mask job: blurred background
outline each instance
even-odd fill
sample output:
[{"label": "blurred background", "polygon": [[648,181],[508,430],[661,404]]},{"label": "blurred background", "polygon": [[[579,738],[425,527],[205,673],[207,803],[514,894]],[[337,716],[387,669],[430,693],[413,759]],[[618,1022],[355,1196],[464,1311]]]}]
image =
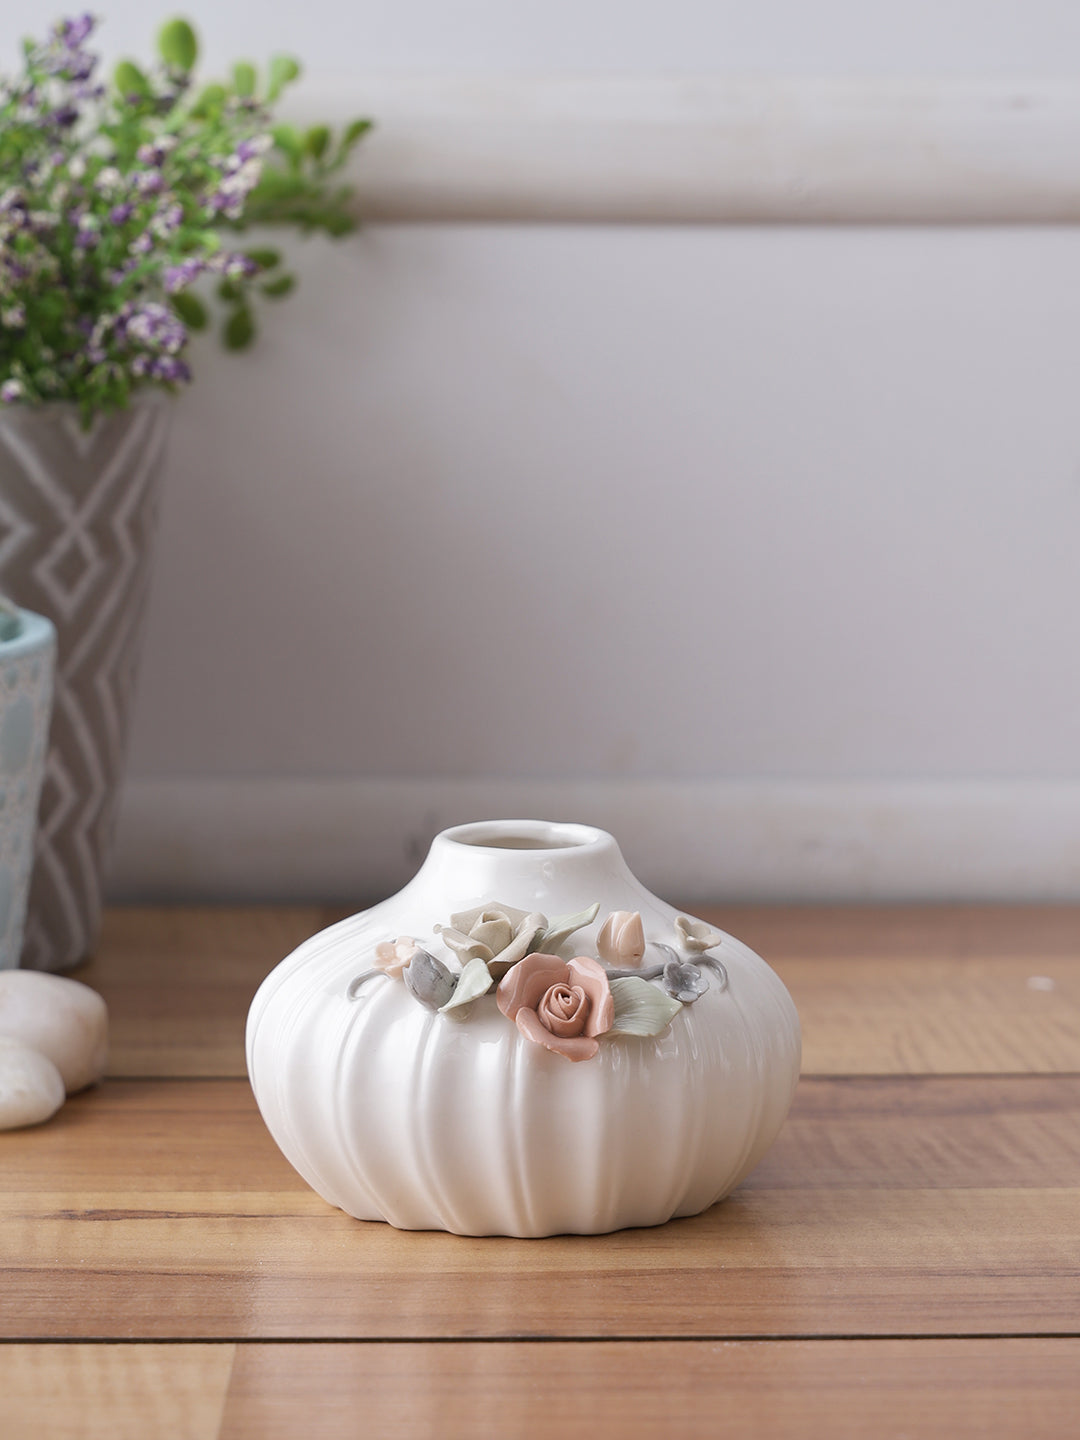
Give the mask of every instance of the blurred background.
[{"label": "blurred background", "polygon": [[[340,244],[313,240],[294,250],[302,287],[239,359],[198,340],[195,383],[176,409],[130,769],[111,888],[114,897],[371,899],[405,881],[438,828],[467,819],[522,815],[597,823],[615,831],[633,868],[653,887],[681,899],[1049,898],[1080,895],[1080,404],[1080,232],[1080,181],[1080,109],[1066,80],[1080,69],[1080,11],[1063,1],[857,4],[855,0],[485,3],[193,0],[208,75],[238,57],[292,51],[306,63],[292,111],[374,115],[380,131],[355,157],[363,229]],[[111,0],[98,38],[108,56],[145,55],[174,4]],[[5,0],[5,35],[43,29],[40,4]]]}]

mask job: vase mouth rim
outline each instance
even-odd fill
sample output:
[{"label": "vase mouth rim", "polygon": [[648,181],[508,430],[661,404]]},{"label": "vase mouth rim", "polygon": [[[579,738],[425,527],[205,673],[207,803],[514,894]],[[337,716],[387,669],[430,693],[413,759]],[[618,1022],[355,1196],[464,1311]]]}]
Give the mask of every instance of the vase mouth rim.
[{"label": "vase mouth rim", "polygon": [[536,853],[593,850],[605,848],[614,842],[607,832],[586,824],[537,820],[491,820],[462,824],[440,832],[439,840],[456,848],[497,852],[531,852]]}]

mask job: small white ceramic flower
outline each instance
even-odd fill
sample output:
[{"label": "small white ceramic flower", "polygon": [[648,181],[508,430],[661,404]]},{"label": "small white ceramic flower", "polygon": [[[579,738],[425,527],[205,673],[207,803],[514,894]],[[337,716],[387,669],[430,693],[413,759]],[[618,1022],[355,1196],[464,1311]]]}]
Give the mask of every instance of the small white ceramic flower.
[{"label": "small white ceramic flower", "polygon": [[704,922],[680,915],[675,922],[675,928],[681,948],[691,952],[702,952],[712,949],[721,944],[723,936]]}]

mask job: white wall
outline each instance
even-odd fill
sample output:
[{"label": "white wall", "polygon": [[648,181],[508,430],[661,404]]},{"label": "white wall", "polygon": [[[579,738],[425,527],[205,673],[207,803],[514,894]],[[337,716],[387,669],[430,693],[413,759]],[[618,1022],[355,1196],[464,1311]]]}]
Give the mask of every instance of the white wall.
[{"label": "white wall", "polygon": [[[375,224],[343,244],[303,246],[301,291],[268,319],[258,350],[238,360],[199,342],[196,386],[178,407],[116,884],[120,894],[364,894],[402,880],[430,831],[485,809],[554,808],[619,825],[645,878],[703,896],[1080,895],[1080,584],[1076,556],[1080,524],[1080,236],[1074,228]],[[979,76],[1065,74],[1080,62],[1080,11],[1064,4],[721,4],[349,5],[320,0],[306,6],[189,6],[216,57],[294,48],[318,71],[300,108],[373,74],[547,71]],[[111,6],[114,49],[145,49],[155,16],[133,0]],[[37,7],[5,5],[21,31]]]}]

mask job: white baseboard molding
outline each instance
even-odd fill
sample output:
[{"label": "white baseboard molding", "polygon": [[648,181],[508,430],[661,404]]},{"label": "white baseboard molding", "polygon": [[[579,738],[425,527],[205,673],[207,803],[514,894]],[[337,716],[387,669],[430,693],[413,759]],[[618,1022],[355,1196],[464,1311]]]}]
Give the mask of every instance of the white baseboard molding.
[{"label": "white baseboard molding", "polygon": [[297,100],[298,114],[372,115],[378,126],[361,149],[355,167],[362,217],[387,221],[562,221],[675,223],[720,222],[1036,223],[1080,221],[1080,83],[1073,79],[851,78],[498,75],[466,77],[380,74],[348,86],[311,79]]},{"label": "white baseboard molding", "polygon": [[655,891],[675,901],[1080,901],[1080,783],[986,783],[580,782],[384,779],[298,780],[135,779],[125,791],[110,892],[114,899],[132,901],[369,901],[396,891],[415,871],[433,835],[448,825],[479,819],[524,816],[594,823],[615,833],[633,870]]}]

